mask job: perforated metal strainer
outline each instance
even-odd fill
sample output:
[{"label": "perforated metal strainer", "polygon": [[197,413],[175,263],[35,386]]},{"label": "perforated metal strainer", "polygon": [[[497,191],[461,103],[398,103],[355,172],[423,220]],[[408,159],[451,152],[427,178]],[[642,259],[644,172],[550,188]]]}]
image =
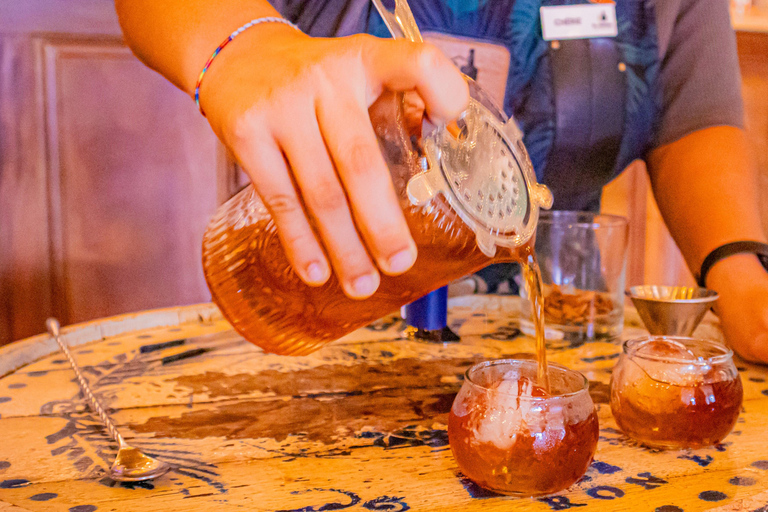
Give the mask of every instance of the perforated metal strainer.
[{"label": "perforated metal strainer", "polygon": [[[552,207],[553,198],[547,187],[537,183],[534,171],[522,139],[522,134],[514,120],[507,117],[475,82],[467,78],[470,94],[469,106],[456,123],[445,126],[435,127],[426,123],[422,136],[425,155],[422,161],[423,172],[412,177],[407,186],[407,192],[411,202],[418,205],[427,203],[441,193],[467,225],[475,232],[479,248],[489,257],[495,254],[497,246],[518,247],[528,241],[535,231],[539,209]],[[403,0],[396,0],[394,12],[389,12],[379,0],[372,0],[393,36],[418,42],[422,39],[407,3]]]}]

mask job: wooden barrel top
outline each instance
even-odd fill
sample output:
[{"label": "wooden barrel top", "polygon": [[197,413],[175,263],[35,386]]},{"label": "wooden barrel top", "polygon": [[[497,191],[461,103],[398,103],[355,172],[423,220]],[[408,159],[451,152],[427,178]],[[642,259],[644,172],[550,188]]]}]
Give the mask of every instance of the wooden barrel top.
[{"label": "wooden barrel top", "polygon": [[[152,482],[119,484],[105,476],[117,449],[83,400],[71,369],[50,338],[41,335],[0,348],[0,512],[46,511],[193,511],[230,510],[302,512],[341,510],[433,511],[475,510],[492,511],[599,510],[692,511],[701,509],[768,511],[768,368],[737,362],[745,390],[744,409],[733,433],[719,446],[699,450],[657,451],[633,445],[617,428],[607,403],[610,371],[621,349],[617,343],[596,342],[549,352],[551,360],[582,372],[591,380],[591,392],[599,410],[601,433],[595,461],[581,482],[559,495],[540,499],[522,499],[488,494],[462,476],[451,455],[446,433],[447,415],[466,368],[478,361],[531,353],[533,339],[516,334],[518,299],[508,297],[474,296],[451,300],[450,324],[462,337],[461,343],[438,345],[402,339],[402,321],[394,314],[307,357],[283,357],[265,353],[236,335],[211,304],[137,313],[64,328],[65,335],[93,387],[130,444],[174,465],[174,471]],[[634,311],[628,307],[624,339],[645,334]],[[721,339],[715,318],[709,316],[696,335]],[[172,362],[173,355],[200,348],[206,353]]]}]

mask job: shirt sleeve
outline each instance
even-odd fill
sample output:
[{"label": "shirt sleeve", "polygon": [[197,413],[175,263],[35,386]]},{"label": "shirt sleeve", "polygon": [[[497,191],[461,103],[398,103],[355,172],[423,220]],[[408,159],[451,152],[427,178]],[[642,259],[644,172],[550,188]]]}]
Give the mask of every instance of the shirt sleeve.
[{"label": "shirt sleeve", "polygon": [[[656,147],[670,143],[697,130],[718,125],[727,125],[743,128],[743,106],[741,92],[741,80],[737,52],[735,34],[731,26],[727,0],[680,0],[677,12],[668,14],[675,16],[671,33],[665,34],[660,22],[660,39],[662,49],[666,46],[661,63],[660,77],[662,88],[662,113],[659,128],[654,143]],[[661,0],[661,4],[670,0]],[[657,3],[657,9],[663,7]]]}]

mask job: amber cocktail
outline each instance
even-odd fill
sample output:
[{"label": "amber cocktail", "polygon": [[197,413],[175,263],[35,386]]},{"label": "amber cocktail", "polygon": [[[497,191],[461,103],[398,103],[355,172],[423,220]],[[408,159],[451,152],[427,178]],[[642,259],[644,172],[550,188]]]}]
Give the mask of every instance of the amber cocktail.
[{"label": "amber cocktail", "polygon": [[449,418],[448,434],[452,451],[462,473],[482,487],[499,493],[521,496],[541,496],[561,491],[576,482],[584,475],[594,456],[598,438],[598,421],[594,405],[588,392],[588,381],[579,373],[558,365],[549,365],[550,394],[537,385],[537,366],[534,360],[497,360],[478,364],[466,371],[464,383],[454,402]]},{"label": "amber cocktail", "polygon": [[733,362],[731,351],[718,343],[699,339],[679,337],[650,336],[645,338],[626,341],[622,354],[612,373],[611,384],[611,406],[615,420],[625,434],[643,444],[654,448],[695,448],[717,444],[725,438],[735,425],[741,408],[743,393],[741,380]]}]

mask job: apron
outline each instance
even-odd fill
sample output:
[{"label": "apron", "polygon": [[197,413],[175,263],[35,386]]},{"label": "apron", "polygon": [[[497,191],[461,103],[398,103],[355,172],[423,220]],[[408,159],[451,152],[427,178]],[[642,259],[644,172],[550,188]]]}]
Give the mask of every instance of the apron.
[{"label": "apron", "polygon": [[[598,211],[602,187],[636,159],[644,157],[650,146],[660,110],[661,90],[658,83],[659,63],[654,2],[650,0],[618,0],[616,7],[618,34],[616,38],[596,38],[549,42],[542,39],[539,7],[546,6],[580,4],[584,0],[412,0],[411,7],[416,21],[425,34],[441,33],[464,39],[470,48],[461,70],[479,73],[478,80],[483,88],[483,68],[475,68],[472,45],[495,44],[507,48],[510,58],[503,102],[505,112],[515,118],[524,134],[524,140],[539,181],[550,187],[554,197],[553,209]],[[366,32],[388,38],[387,30],[375,9],[369,8]]]}]

